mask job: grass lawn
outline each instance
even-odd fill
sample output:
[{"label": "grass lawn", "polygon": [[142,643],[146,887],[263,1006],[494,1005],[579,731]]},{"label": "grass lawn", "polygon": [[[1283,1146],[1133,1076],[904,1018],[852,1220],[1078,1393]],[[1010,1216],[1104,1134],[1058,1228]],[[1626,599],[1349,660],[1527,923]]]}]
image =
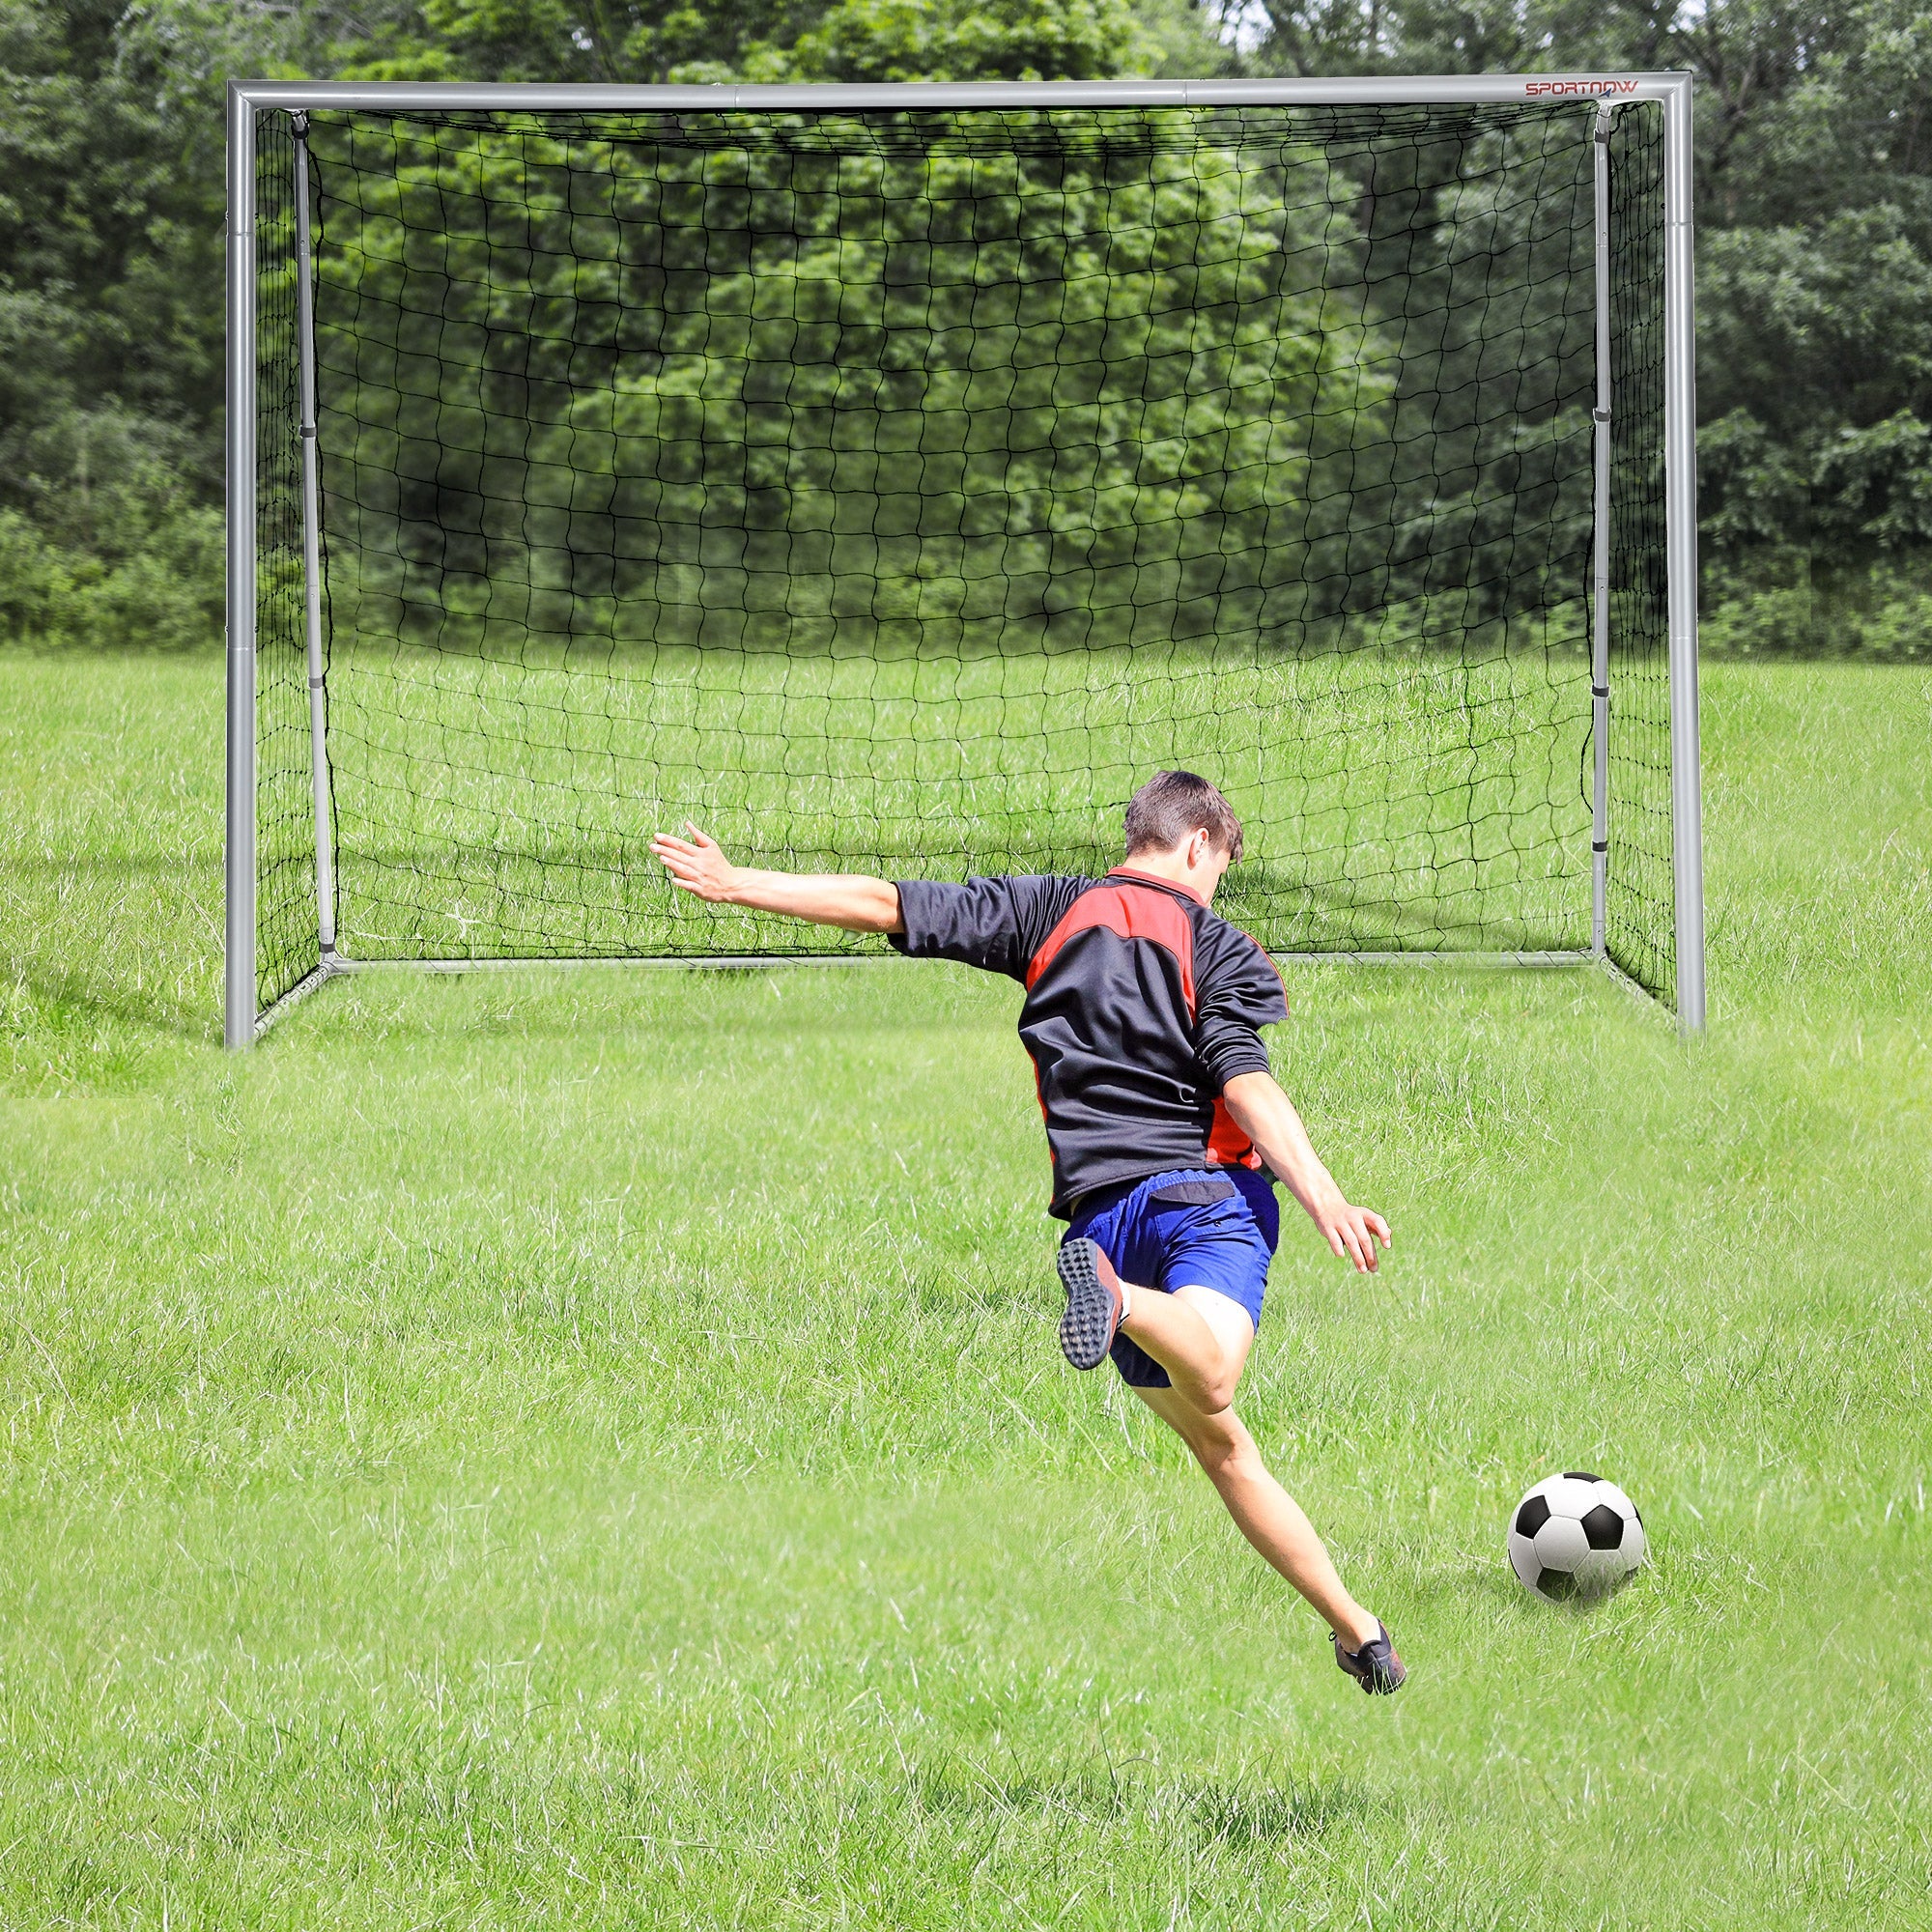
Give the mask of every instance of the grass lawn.
[{"label": "grass lawn", "polygon": [[[12,1927],[827,1926],[1921,1927],[1932,1913],[1932,673],[1843,668],[1713,668],[1706,689],[1714,1016],[1698,1046],[1598,976],[1303,968],[1276,1063],[1345,1184],[1393,1219],[1399,1240],[1373,1301],[1295,1226],[1280,1259],[1242,1411],[1413,1666],[1402,1697],[1371,1704],[1334,1670],[1316,1622],[1241,1545],[1205,1485],[1107,1376],[1075,1377],[1054,1348],[1043,1150],[1009,986],[950,968],[860,967],[704,976],[599,970],[334,982],[242,1060],[217,1050],[219,663],[0,656],[0,1922]],[[1644,1509],[1656,1565],[1610,1605],[1573,1615],[1527,1599],[1503,1561],[1507,1512],[1537,1476],[1577,1465],[1616,1476]]]}]

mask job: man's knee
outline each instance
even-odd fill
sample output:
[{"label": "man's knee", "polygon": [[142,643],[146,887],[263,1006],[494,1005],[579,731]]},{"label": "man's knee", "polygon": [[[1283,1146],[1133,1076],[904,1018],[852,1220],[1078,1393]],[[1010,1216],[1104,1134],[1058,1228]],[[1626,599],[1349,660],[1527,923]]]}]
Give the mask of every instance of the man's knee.
[{"label": "man's knee", "polygon": [[1206,1378],[1202,1383],[1203,1406],[1210,1415],[1220,1415],[1229,1411],[1237,1386],[1237,1376],[1224,1371]]},{"label": "man's knee", "polygon": [[1218,1418],[1230,1410],[1238,1384],[1239,1367],[1231,1364],[1225,1350],[1217,1350],[1210,1365],[1195,1364],[1186,1378],[1190,1403],[1207,1419]]},{"label": "man's knee", "polygon": [[1188,1434],[1188,1446],[1208,1477],[1217,1484],[1261,1471],[1259,1454],[1251,1436],[1230,1407],[1223,1406],[1217,1412],[1203,1417],[1200,1426]]}]

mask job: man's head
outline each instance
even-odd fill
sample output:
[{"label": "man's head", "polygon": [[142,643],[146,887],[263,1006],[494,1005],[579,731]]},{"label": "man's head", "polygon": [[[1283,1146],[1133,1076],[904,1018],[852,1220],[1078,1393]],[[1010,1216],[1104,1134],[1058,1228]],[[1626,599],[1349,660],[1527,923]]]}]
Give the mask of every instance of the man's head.
[{"label": "man's head", "polygon": [[1241,824],[1219,790],[1205,779],[1184,771],[1160,771],[1135,793],[1125,811],[1126,862],[1137,868],[1172,878],[1209,899],[1227,867],[1240,859],[1242,847]]}]

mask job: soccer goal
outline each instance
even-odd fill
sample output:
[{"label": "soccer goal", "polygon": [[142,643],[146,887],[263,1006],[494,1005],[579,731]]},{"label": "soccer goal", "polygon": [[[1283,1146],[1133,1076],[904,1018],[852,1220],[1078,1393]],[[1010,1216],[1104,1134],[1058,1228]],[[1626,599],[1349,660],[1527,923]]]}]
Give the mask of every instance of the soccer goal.
[{"label": "soccer goal", "polygon": [[1700,1027],[1704,1010],[1697,710],[1689,76],[1645,74],[1194,83],[668,88],[244,83],[230,89],[227,1039],[243,1045],[289,1001],[343,970],[548,960],[737,963],[882,951],[868,941],[676,895],[646,849],[652,833],[695,819],[751,864],[915,876],[1103,869],[1117,859],[1122,803],[1156,767],[1197,769],[1225,789],[1247,827],[1224,908],[1278,956],[1604,964]]}]

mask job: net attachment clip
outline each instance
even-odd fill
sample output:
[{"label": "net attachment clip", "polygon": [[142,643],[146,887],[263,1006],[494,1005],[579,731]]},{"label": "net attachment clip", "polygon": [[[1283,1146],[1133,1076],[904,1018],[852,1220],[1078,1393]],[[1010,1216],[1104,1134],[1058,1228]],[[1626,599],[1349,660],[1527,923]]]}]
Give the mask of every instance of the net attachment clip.
[{"label": "net attachment clip", "polygon": [[1594,699],[1606,700],[1609,696],[1609,688],[1605,685],[1592,685],[1591,694]]},{"label": "net attachment clip", "polygon": [[309,115],[306,110],[297,109],[291,112],[291,125],[294,137],[298,140],[305,139],[309,126]]},{"label": "net attachment clip", "polygon": [[1593,839],[1591,845],[1592,853],[1601,854],[1606,853],[1608,848],[1608,841],[1605,839]]},{"label": "net attachment clip", "polygon": [[1608,424],[1612,418],[1612,412],[1607,408],[1592,408],[1592,417],[1595,422],[1601,424]]}]

